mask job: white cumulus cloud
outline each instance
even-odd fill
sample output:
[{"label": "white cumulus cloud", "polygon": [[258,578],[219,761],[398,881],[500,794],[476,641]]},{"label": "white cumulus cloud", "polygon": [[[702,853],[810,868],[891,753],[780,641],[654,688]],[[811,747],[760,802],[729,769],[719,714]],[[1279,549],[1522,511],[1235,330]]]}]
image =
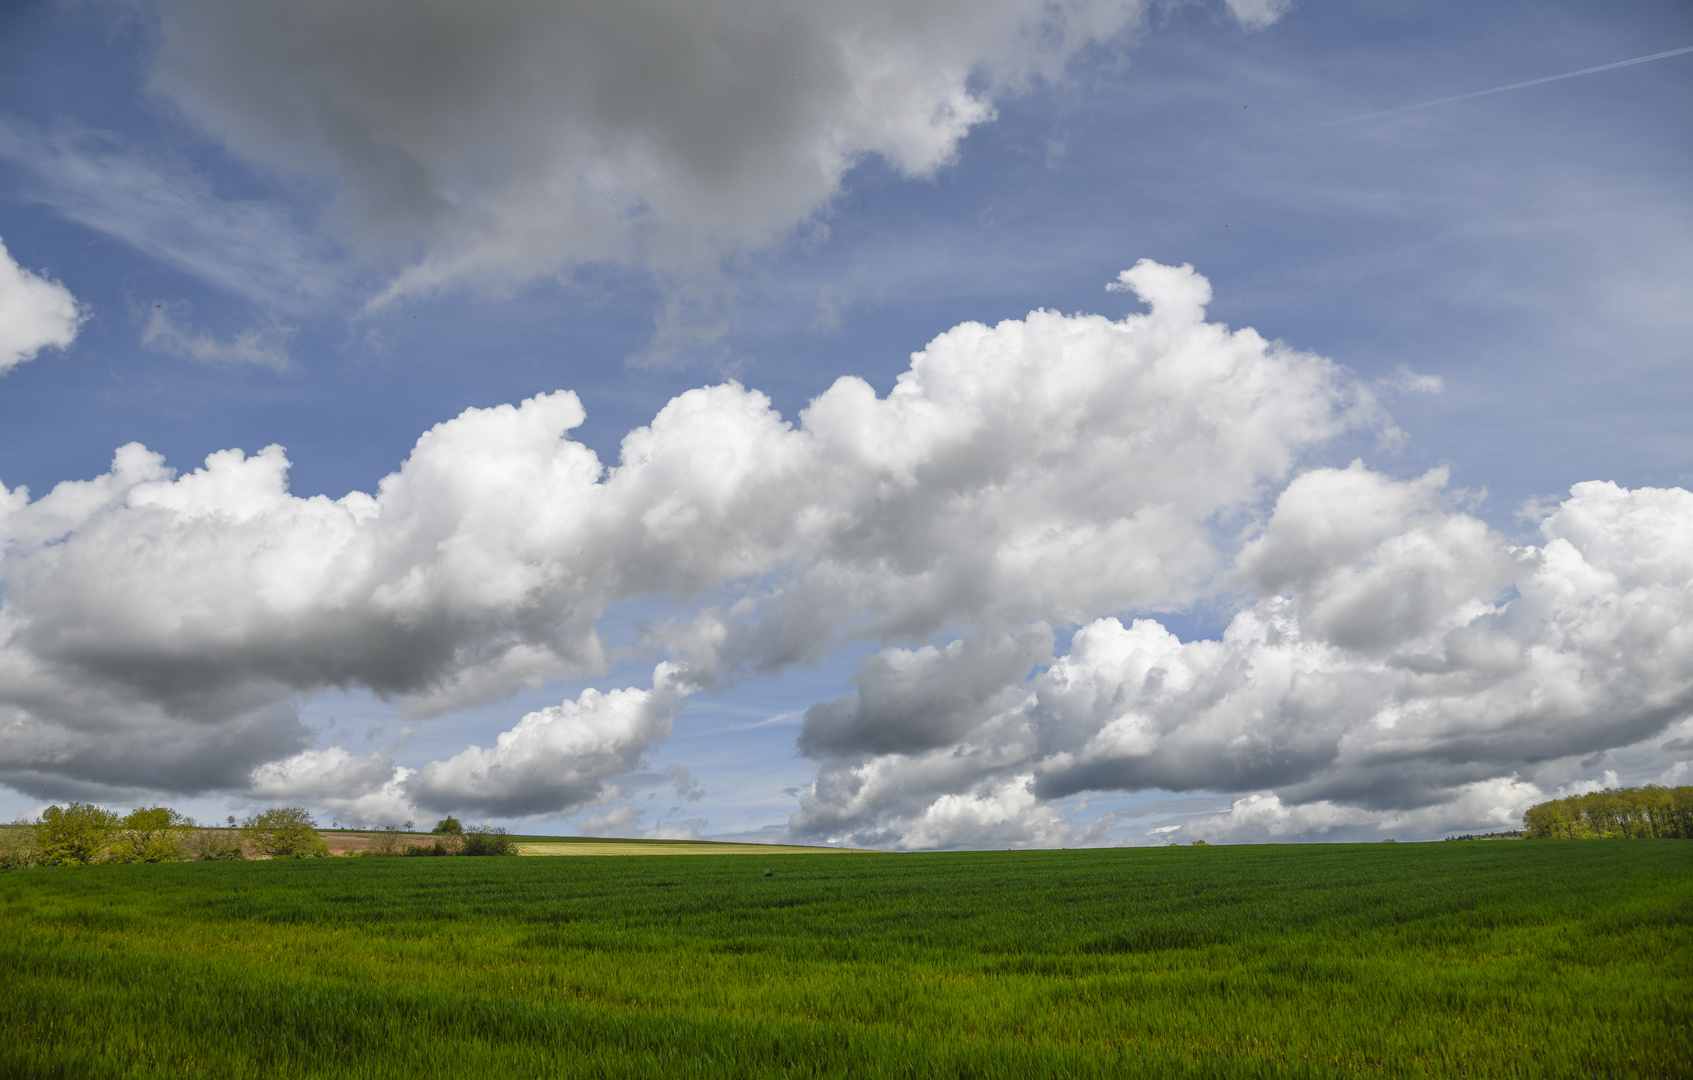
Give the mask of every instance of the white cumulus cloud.
[{"label": "white cumulus cloud", "polygon": [[448,760],[427,763],[408,787],[412,799],[425,808],[447,810],[467,809],[495,816],[520,816],[582,805],[600,796],[605,779],[635,770],[648,746],[667,735],[683,698],[673,664],[661,664],[654,674],[652,690],[629,688],[603,693],[589,689],[576,700],[527,714],[514,728],[499,735],[493,748],[471,746]]},{"label": "white cumulus cloud", "polygon": [[[1658,737],[1693,711],[1693,492],[1679,489],[1626,490],[1609,483],[1583,482],[1541,522],[1542,544],[1519,548],[1450,503],[1442,470],[1408,482],[1353,467],[1309,471],[1282,492],[1267,526],[1238,557],[1233,578],[1257,594],[1218,640],[1181,641],[1153,619],[1098,618],[1077,630],[1068,651],[1030,679],[1027,655],[1008,656],[997,682],[958,645],[934,653],[888,653],[864,667],[853,709],[814,707],[799,745],[821,760],[820,776],[791,824],[797,833],[952,846],[1000,842],[1009,825],[996,819],[979,828],[949,809],[950,830],[934,828],[937,813],[1009,783],[1026,789],[1029,835],[1050,829],[1051,801],[1081,792],[1168,789],[1250,793],[1227,814],[1186,826],[1197,837],[1262,839],[1509,825],[1587,757]],[[980,702],[971,716],[943,712],[937,740],[890,742],[887,725],[909,724],[898,704],[911,700]],[[978,656],[1007,651],[990,643],[973,645]]]},{"label": "white cumulus cloud", "polygon": [[[647,642],[689,665],[677,692],[817,659],[844,641],[917,642],[970,625],[1014,632],[1020,677],[1051,648],[1028,622],[1069,623],[1130,607],[1179,604],[1203,592],[1219,566],[1213,523],[1244,512],[1283,480],[1301,453],[1374,414],[1370,395],[1332,363],[1204,320],[1205,281],[1191,270],[1142,262],[1126,276],[1152,310],[1120,319],[1041,312],[992,327],[966,323],[933,340],[882,398],[860,379],[843,378],[789,422],[762,395],[732,383],[688,391],[626,437],[614,468],[567,435],[584,413],[568,391],[463,414],[430,430],[376,492],[302,498],[289,493],[283,449],[221,451],[182,475],[140,445],[121,447],[108,474],[61,484],[36,500],[23,488],[0,493],[1,657],[20,677],[0,682],[0,703],[20,734],[0,750],[0,778],[45,793],[123,783],[186,791],[241,787],[230,779],[309,749],[310,736],[293,715],[300,694],[364,687],[426,715],[559,678],[603,674],[607,664],[595,621],[609,603],[637,596],[670,596],[679,614]],[[570,805],[603,776],[556,769],[550,797],[524,778],[526,755],[603,753],[606,763],[632,761],[666,726],[644,721],[592,749],[565,733],[635,714],[579,705],[551,719],[528,718],[499,745],[425,768],[405,789],[424,806]],[[226,724],[263,724],[269,729],[205,766]],[[948,705],[958,717],[996,698],[991,678]],[[917,738],[946,741],[950,727]]]},{"label": "white cumulus cloud", "polygon": [[43,347],[66,348],[74,340],[83,318],[75,298],[62,284],[39,275],[19,265],[0,241],[0,374],[34,358]]},{"label": "white cumulus cloud", "polygon": [[[1040,312],[992,327],[966,322],[931,341],[886,395],[843,377],[791,421],[733,382],[685,392],[625,438],[614,466],[568,436],[584,412],[568,391],[463,414],[430,430],[374,493],[296,497],[282,448],[222,451],[180,475],[141,445],[120,448],[108,473],[45,493],[0,489],[0,781],[40,797],[208,792],[313,802],[353,821],[451,811],[520,817],[602,805],[668,731],[687,693],[818,659],[855,640],[875,643],[852,692],[808,709],[797,746],[820,770],[790,826],[794,834],[904,847],[1104,842],[1112,826],[1073,823],[1058,802],[1089,793],[1162,789],[1230,793],[1234,809],[1174,826],[1184,837],[1336,836],[1505,824],[1532,798],[1591,773],[1605,754],[1632,776],[1678,776],[1693,691],[1693,493],[1588,482],[1540,514],[1538,543],[1515,545],[1474,516],[1443,470],[1398,480],[1358,464],[1293,473],[1301,457],[1353,424],[1381,422],[1368,391],[1331,362],[1205,320],[1210,285],[1190,268],[1141,263],[1121,277],[1151,308],[1122,319]],[[300,697],[332,688],[367,688],[423,716],[608,667],[597,621],[610,603],[667,596],[676,612],[642,643],[661,655],[651,686],[592,691],[523,717],[495,740],[410,769],[382,755],[318,747],[297,714]],[[1234,596],[1239,610],[1220,639],[1182,641],[1145,612]]]}]

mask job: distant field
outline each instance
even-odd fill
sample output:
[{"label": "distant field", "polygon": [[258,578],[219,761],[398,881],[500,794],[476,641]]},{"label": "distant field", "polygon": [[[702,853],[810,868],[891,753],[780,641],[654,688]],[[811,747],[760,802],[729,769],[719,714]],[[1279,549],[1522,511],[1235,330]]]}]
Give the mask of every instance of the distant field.
[{"label": "distant field", "polygon": [[695,856],[797,854],[868,854],[853,849],[698,841],[680,841],[556,838],[518,838],[518,854],[536,856],[621,855],[686,855]]},{"label": "distant field", "polygon": [[0,1077],[391,1077],[1687,1077],[1693,1053],[1693,842],[1660,841],[1354,845],[1000,853],[485,859],[354,859],[30,869],[0,877]]},{"label": "distant field", "polygon": [[[829,853],[850,852],[855,849],[703,841],[573,837],[534,835],[513,835],[519,854],[532,856],[577,855],[703,855]],[[335,856],[367,850],[382,833],[366,830],[326,829],[321,832]],[[401,832],[396,835],[400,844],[428,845],[437,838],[430,833]]]}]

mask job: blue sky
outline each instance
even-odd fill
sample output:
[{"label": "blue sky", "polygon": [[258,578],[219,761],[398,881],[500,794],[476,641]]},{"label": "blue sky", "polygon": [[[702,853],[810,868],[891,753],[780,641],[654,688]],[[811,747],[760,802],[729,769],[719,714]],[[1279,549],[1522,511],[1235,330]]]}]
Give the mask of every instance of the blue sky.
[{"label": "blue sky", "polygon": [[[1686,756],[1686,657],[1654,638],[1655,718],[1597,735],[1630,707],[1595,688],[1571,714],[1521,716],[1520,761],[1498,753],[1386,806],[1351,797],[1349,783],[1119,759],[1073,792],[1050,756],[937,784],[908,799],[843,811],[820,778],[925,768],[919,757],[993,743],[987,727],[890,754],[871,737],[829,758],[795,751],[807,708],[850,691],[866,657],[1049,624],[1055,646],[1008,682],[1048,670],[1095,617],[1155,616],[1184,642],[1211,638],[1280,588],[1230,562],[1262,529],[1293,476],[1362,459],[1384,485],[1449,470],[1438,513],[1491,527],[1494,547],[1549,544],[1545,515],[1580,481],[1674,490],[1692,479],[1693,203],[1687,196],[1693,53],[1417,110],[1371,114],[1693,45],[1693,13],[1677,3],[1340,4],[1302,0],[1289,7],[1187,3],[1073,5],[1103,29],[1070,43],[945,33],[946,23],[888,31],[920,74],[924,42],[960,40],[934,62],[992,110],[927,159],[875,128],[821,189],[750,170],[721,181],[682,169],[629,196],[651,202],[614,224],[523,225],[545,200],[463,160],[490,145],[516,175],[579,102],[509,101],[485,86],[460,149],[449,132],[422,154],[453,182],[458,218],[406,217],[407,187],[317,131],[308,154],[284,114],[327,37],[237,71],[257,36],[192,4],[18,3],[0,13],[0,238],[18,266],[67,288],[83,318],[69,347],[48,346],[0,376],[0,482],[39,498],[60,482],[105,474],[117,446],[139,441],[185,473],[219,450],[286,446],[294,497],[376,491],[425,431],[463,412],[573,389],[587,414],[572,436],[613,465],[622,439],[686,390],[735,379],[790,419],[844,375],[886,394],[927,342],[960,323],[1021,319],[1034,309],[1121,317],[1146,310],[1134,293],[1103,288],[1139,260],[1193,267],[1212,287],[1206,318],[1333,361],[1379,401],[1379,415],[1293,446],[1293,459],[1200,515],[1218,550],[1206,586],[1025,608],[1001,621],[959,610],[905,635],[837,636],[801,663],[766,663],[690,692],[666,730],[549,803],[485,800],[483,817],[531,830],[672,830],[915,846],[1130,842],[1170,837],[1341,838],[1490,827],[1570,784],[1673,779]],[[359,674],[299,680],[264,704],[315,741],[408,770],[447,759],[588,688],[653,687],[655,660],[701,663],[636,631],[768,588],[796,563],[610,599],[596,623],[607,661],[511,679],[478,700],[425,716]],[[290,796],[324,815],[432,814],[452,797],[285,787],[48,765],[60,721],[15,711],[0,812],[22,815],[55,798],[169,799],[209,818]],[[73,658],[46,647],[45,555],[13,538],[7,584],[13,645],[44,671],[85,664],[121,689],[152,653],[120,643]],[[433,258],[462,261],[439,283],[380,300],[392,283]],[[721,140],[766,154],[781,137],[729,116]],[[172,739],[114,704],[110,728],[158,746]],[[692,94],[685,71],[656,89],[658,124]],[[1535,739],[1590,717],[1590,734],[1548,750]],[[1500,580],[1475,595],[1500,611],[1525,587]],[[371,25],[404,29],[403,5],[368,4]],[[954,803],[981,812],[950,833],[935,824]],[[402,71],[448,103],[450,77]],[[575,169],[589,152],[570,142],[551,165]],[[1273,799],[1280,817],[1263,832],[1249,812]],[[639,112],[612,97],[593,122]],[[478,235],[468,205],[505,225]],[[620,31],[566,26],[562,42]]]}]

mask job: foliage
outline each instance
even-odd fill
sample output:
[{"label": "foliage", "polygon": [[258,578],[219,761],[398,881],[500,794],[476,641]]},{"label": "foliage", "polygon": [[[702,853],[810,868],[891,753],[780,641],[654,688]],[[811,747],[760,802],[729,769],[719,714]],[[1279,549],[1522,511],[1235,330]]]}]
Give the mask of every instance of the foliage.
[{"label": "foliage", "polygon": [[370,844],[361,854],[370,857],[388,857],[401,855],[401,834],[393,826],[379,831],[372,838]]},{"label": "foliage", "polygon": [[138,808],[122,819],[108,849],[107,861],[124,863],[153,863],[178,861],[183,858],[186,838],[194,826],[193,821],[171,808],[156,806],[149,808]]},{"label": "foliage", "polygon": [[233,828],[202,828],[191,830],[184,839],[183,849],[185,858],[191,861],[231,861],[245,859],[245,854],[239,833]]},{"label": "foliage", "polygon": [[47,870],[7,876],[0,891],[0,965],[12,990],[0,996],[0,1076],[360,1077],[1115,1077],[1660,1078],[1685,1075],[1693,1042],[1693,845],[1400,844],[1051,852],[416,860],[370,859]]},{"label": "foliage", "polygon": [[449,838],[444,837],[436,840],[431,844],[417,845],[406,845],[401,852],[402,856],[421,857],[453,856],[458,854],[461,842],[459,838]]},{"label": "foliage", "polygon": [[1693,839],[1693,785],[1670,788],[1648,785],[1642,788],[1612,789],[1550,801],[1531,807],[1524,815],[1524,833],[1527,839],[1663,839],[1672,838]]},{"label": "foliage", "polygon": [[517,854],[516,845],[505,829],[499,827],[475,826],[465,834],[459,853],[466,856],[511,856]]},{"label": "foliage", "polygon": [[518,855],[516,844],[503,828],[476,826],[464,831],[459,823],[450,818],[441,824],[451,823],[452,828],[436,827],[434,840],[426,844],[400,844],[400,836],[392,833],[381,833],[364,855],[395,855],[415,857]]},{"label": "foliage", "polygon": [[440,820],[432,830],[433,834],[444,834],[461,835],[464,831],[460,822],[453,815]]},{"label": "foliage", "polygon": [[0,870],[21,869],[36,865],[40,857],[39,847],[34,825],[17,824],[9,826],[0,826]]},{"label": "foliage", "polygon": [[258,855],[273,859],[292,859],[326,857],[329,853],[327,844],[316,830],[316,823],[306,809],[298,807],[277,807],[247,818],[242,825],[242,839]]},{"label": "foliage", "polygon": [[40,862],[47,865],[85,865],[97,861],[104,852],[108,840],[118,827],[120,819],[116,813],[94,804],[71,802],[64,807],[50,806],[43,812],[36,831]]}]

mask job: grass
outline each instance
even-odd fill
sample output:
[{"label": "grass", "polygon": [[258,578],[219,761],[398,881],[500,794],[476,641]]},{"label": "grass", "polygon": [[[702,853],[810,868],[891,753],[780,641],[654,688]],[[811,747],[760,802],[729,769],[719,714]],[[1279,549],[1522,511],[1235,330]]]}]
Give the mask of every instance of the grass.
[{"label": "grass", "polygon": [[1693,1058],[1693,843],[1403,844],[914,855],[341,860],[37,869],[0,875],[0,1076],[409,1077],[1686,1077]]}]

